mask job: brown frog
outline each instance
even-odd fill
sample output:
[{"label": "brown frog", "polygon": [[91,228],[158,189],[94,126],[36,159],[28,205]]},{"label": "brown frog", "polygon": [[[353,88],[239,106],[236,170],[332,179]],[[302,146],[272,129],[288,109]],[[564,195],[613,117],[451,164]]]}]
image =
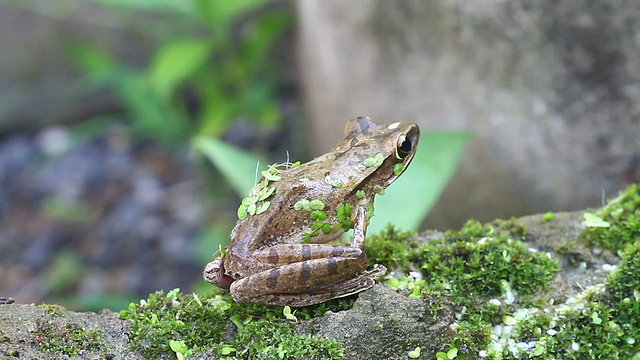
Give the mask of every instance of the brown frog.
[{"label": "brown frog", "polygon": [[[346,125],[343,140],[328,153],[303,164],[290,164],[284,169],[274,166],[263,172],[263,176],[238,209],[239,220],[231,233],[231,241],[221,255],[205,266],[203,276],[206,281],[229,290],[236,301],[275,305],[306,306],[357,293],[373,286],[374,278],[385,273],[387,268],[380,265],[366,272],[367,261],[363,249],[368,221],[373,214],[374,195],[379,194],[400,175],[413,158],[419,138],[419,129],[416,124],[405,122],[377,125],[365,116],[349,119]],[[325,244],[353,228],[353,238],[349,245]]]}]

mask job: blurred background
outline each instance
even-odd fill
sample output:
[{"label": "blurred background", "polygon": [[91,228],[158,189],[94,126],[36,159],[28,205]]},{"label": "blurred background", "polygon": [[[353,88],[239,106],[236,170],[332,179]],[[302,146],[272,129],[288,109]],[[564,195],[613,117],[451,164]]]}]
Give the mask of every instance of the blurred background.
[{"label": "blurred background", "polygon": [[[423,134],[419,151],[403,194],[419,205],[420,229],[456,227],[471,217],[480,220],[598,206],[621,188],[640,179],[640,3],[601,0],[515,2],[486,0],[391,1],[169,0],[62,0],[47,2],[34,0],[0,0],[0,294],[24,302],[57,302],[75,309],[120,309],[155,290],[201,291],[210,287],[201,281],[201,269],[227,237],[235,222],[238,203],[244,195],[233,174],[253,182],[255,166],[230,167],[223,162],[249,156],[269,163],[310,159],[329,150],[341,137],[346,119],[364,114],[379,122],[407,120],[419,123]],[[415,213],[414,206],[391,196],[391,207]]]}]

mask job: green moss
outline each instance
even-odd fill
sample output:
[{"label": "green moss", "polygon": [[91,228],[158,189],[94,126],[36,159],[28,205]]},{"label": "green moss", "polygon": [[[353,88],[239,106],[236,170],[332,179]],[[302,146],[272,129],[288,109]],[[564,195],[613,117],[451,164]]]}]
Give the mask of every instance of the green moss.
[{"label": "green moss", "polygon": [[[431,290],[446,290],[455,297],[474,298],[493,297],[502,295],[505,280],[517,293],[525,295],[534,293],[538,290],[546,287],[558,272],[558,263],[548,258],[545,254],[532,251],[521,242],[511,238],[511,234],[503,228],[515,229],[511,226],[505,227],[494,227],[470,221],[459,231],[449,231],[424,243],[403,241],[412,234],[399,232],[390,227],[380,234],[369,239],[366,251],[370,256],[370,263],[381,263],[391,269],[403,269],[420,270]],[[526,230],[519,226],[515,228],[517,236],[526,236]]]},{"label": "green moss", "polygon": [[[297,335],[293,333],[294,323],[285,319],[282,312],[283,308],[278,306],[264,306],[234,302],[229,295],[221,295],[215,290],[206,296],[182,295],[177,289],[165,294],[157,291],[139,304],[131,304],[128,309],[121,312],[121,317],[131,322],[129,337],[133,348],[148,358],[159,358],[173,355],[170,345],[171,340],[182,341],[190,351],[196,352],[214,348],[217,356],[225,357],[295,359],[302,357],[324,359],[342,359],[342,353],[336,342],[307,335]],[[333,306],[339,308],[343,306],[340,302],[332,302],[316,307],[312,307],[294,313],[299,317],[310,317],[316,315],[316,311],[325,312]]]},{"label": "green moss", "polygon": [[551,221],[555,218],[555,214],[552,212],[550,211],[542,215],[541,220],[543,222],[547,222]]},{"label": "green moss", "polygon": [[58,352],[70,356],[78,355],[84,353],[98,353],[104,356],[107,349],[102,348],[101,342],[104,336],[96,329],[88,330],[83,328],[76,323],[70,322],[62,326],[47,320],[42,320],[37,322],[34,334],[36,342],[41,351]]},{"label": "green moss", "polygon": [[58,316],[62,317],[66,316],[65,309],[62,307],[58,305],[52,304],[43,304],[38,306],[44,309],[46,314],[54,316]]},{"label": "green moss", "polygon": [[580,236],[588,245],[610,250],[611,252],[616,253],[629,245],[634,243],[640,236],[640,184],[633,184],[628,187],[615,198],[609,201],[609,203],[595,214],[612,225],[608,227],[586,227]]},{"label": "green moss", "polygon": [[[456,359],[476,358],[482,349],[489,345],[493,326],[523,306],[542,305],[547,299],[538,295],[538,291],[546,289],[559,270],[558,263],[543,253],[531,250],[517,239],[525,239],[528,230],[519,221],[513,220],[499,220],[487,225],[474,221],[468,221],[461,230],[429,235],[427,242],[406,241],[413,233],[400,232],[390,227],[377,236],[372,236],[368,239],[366,252],[370,257],[370,263],[382,263],[389,268],[400,272],[419,271],[422,280],[410,280],[407,276],[389,281],[389,286],[395,289],[404,289],[409,296],[424,295],[448,296],[456,311],[458,333],[450,347],[459,349]],[[437,349],[445,352],[449,349]]]},{"label": "green moss", "polygon": [[[540,350],[538,355],[534,356],[533,352],[522,354],[519,358],[561,359],[632,358],[640,358],[640,279],[637,275],[640,271],[640,240],[625,250],[621,263],[617,269],[607,280],[605,285],[589,290],[580,298],[551,312],[538,312],[533,316],[518,323],[513,340],[514,344],[535,344]],[[508,358],[516,358],[506,348],[501,354]]]}]

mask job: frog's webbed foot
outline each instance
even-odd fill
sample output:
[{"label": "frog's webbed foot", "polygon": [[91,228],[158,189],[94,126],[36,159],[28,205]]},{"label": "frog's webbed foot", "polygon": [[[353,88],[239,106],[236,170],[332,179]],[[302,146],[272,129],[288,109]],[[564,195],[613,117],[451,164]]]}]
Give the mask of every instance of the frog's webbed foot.
[{"label": "frog's webbed foot", "polygon": [[213,260],[205,265],[203,275],[204,280],[225,289],[229,289],[234,279],[229,276],[225,274],[225,270],[222,258],[218,257]]}]

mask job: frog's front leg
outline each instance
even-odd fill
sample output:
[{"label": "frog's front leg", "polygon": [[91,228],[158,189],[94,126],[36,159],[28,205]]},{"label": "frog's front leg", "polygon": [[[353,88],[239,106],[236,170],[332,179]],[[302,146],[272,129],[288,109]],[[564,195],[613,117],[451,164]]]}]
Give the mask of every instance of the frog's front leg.
[{"label": "frog's front leg", "polygon": [[375,277],[384,274],[387,269],[380,265],[374,269],[366,272],[366,257],[363,250],[366,227],[366,206],[362,206],[357,210],[354,232],[354,238],[350,246],[314,244],[289,244],[277,245],[253,254],[255,259],[262,262],[273,263],[274,267],[233,282],[230,288],[231,293],[235,300],[247,302],[279,305],[306,306],[353,294],[373,286]]}]

